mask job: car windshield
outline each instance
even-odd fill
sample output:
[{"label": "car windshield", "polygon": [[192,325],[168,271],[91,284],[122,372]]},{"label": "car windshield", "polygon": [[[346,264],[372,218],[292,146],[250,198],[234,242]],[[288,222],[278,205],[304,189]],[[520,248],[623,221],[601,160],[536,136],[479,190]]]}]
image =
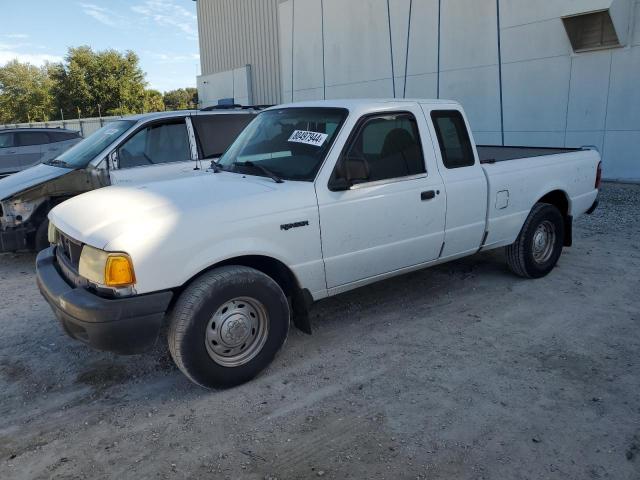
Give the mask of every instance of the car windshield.
[{"label": "car windshield", "polygon": [[268,176],[267,171],[280,178],[286,180],[313,181],[341,126],[348,114],[348,110],[337,108],[285,108],[266,111],[258,115],[229,148],[216,164],[223,169],[253,175]]},{"label": "car windshield", "polygon": [[54,159],[44,163],[70,168],[83,168],[103,150],[121,135],[137,122],[130,120],[117,120],[109,123],[101,128]]}]

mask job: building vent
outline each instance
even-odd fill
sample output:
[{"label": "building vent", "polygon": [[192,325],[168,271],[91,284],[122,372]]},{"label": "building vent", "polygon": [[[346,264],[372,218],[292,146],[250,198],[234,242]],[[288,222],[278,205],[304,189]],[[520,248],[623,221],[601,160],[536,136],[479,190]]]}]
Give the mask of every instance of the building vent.
[{"label": "building vent", "polygon": [[566,17],[562,19],[574,52],[616,47],[621,45],[608,10]]}]

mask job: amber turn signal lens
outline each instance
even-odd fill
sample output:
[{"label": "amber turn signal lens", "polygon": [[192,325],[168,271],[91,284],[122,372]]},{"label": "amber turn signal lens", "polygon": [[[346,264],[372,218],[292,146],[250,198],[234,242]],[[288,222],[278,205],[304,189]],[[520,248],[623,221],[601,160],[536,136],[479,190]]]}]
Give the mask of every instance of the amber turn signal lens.
[{"label": "amber turn signal lens", "polygon": [[135,283],[135,276],[131,260],[128,256],[120,255],[112,255],[107,258],[105,269],[105,285],[113,287],[120,287],[132,285]]}]

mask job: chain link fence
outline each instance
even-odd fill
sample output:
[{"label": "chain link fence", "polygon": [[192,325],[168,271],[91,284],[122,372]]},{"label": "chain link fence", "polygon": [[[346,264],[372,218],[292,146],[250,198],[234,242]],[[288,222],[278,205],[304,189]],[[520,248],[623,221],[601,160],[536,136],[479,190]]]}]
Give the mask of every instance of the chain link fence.
[{"label": "chain link fence", "polygon": [[99,117],[78,119],[62,120],[43,122],[19,123],[0,125],[0,129],[15,128],[63,128],[79,132],[83,137],[87,137],[107,123],[123,118],[122,116],[112,116],[108,117]]}]

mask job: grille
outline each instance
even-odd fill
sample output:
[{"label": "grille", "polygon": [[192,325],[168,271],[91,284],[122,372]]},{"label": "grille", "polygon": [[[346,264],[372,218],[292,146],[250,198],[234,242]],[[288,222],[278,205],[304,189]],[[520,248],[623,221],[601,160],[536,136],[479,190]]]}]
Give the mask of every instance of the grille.
[{"label": "grille", "polygon": [[82,249],[82,243],[72,239],[61,232],[59,232],[59,237],[56,251],[56,255],[60,261],[64,262],[66,266],[72,269],[76,273],[78,273],[80,256]]},{"label": "grille", "polygon": [[69,237],[58,230],[58,241],[56,245],[55,252],[58,270],[65,279],[69,285],[77,287],[82,287],[86,288],[88,285],[88,281],[79,275],[79,262],[83,244]]}]

